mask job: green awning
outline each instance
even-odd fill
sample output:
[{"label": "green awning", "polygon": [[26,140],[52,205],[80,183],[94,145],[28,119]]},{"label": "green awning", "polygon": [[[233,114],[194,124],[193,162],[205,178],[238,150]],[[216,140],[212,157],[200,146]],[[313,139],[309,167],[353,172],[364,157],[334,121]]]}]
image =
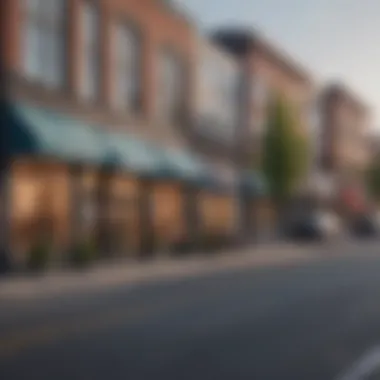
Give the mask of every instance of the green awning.
[{"label": "green awning", "polygon": [[31,155],[48,157],[60,159],[70,162],[76,162],[96,164],[100,164],[105,156],[105,152],[100,133],[96,129],[56,113],[41,108],[33,107],[18,103],[14,103],[5,107],[4,112],[6,116],[5,123],[7,141],[6,146],[10,155]]}]

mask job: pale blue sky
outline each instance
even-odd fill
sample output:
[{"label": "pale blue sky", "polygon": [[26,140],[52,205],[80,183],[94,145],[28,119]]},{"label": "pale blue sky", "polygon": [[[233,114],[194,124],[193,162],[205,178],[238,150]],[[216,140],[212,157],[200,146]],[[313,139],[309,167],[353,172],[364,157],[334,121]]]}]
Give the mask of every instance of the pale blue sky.
[{"label": "pale blue sky", "polygon": [[207,28],[228,24],[241,24],[255,27],[271,40],[294,56],[298,61],[314,74],[317,81],[321,81],[332,78],[339,78],[347,84],[372,107],[374,114],[374,124],[380,125],[380,0],[197,0],[177,0],[186,6],[199,22],[201,27]]}]

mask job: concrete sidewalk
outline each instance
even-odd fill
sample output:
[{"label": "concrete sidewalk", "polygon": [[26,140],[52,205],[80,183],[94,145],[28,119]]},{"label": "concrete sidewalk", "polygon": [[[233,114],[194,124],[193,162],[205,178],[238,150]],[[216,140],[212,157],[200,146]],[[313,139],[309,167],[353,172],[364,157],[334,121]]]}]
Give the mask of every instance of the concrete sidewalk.
[{"label": "concrete sidewalk", "polygon": [[124,285],[137,285],[154,281],[192,277],[212,273],[257,266],[282,265],[307,260],[311,260],[320,256],[316,251],[316,246],[302,247],[290,244],[265,244],[233,251],[228,251],[213,255],[194,255],[182,258],[158,258],[148,262],[126,261],[109,263],[95,266],[84,271],[71,271],[51,272],[38,276],[11,277],[0,279],[0,300],[33,299],[58,296],[62,294],[72,294],[91,291],[97,291]]}]

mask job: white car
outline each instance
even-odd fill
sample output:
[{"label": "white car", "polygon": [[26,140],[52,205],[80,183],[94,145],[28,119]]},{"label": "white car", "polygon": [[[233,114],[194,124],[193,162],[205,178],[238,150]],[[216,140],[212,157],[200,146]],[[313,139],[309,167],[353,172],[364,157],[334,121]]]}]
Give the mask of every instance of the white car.
[{"label": "white car", "polygon": [[331,212],[325,211],[318,211],[315,215],[315,221],[317,229],[320,230],[322,237],[330,238],[338,236],[341,231],[341,224],[339,219],[337,215]]},{"label": "white car", "polygon": [[289,232],[291,237],[298,240],[310,240],[331,239],[337,237],[340,233],[342,229],[341,223],[337,215],[329,211],[317,210],[298,218],[291,224]]}]

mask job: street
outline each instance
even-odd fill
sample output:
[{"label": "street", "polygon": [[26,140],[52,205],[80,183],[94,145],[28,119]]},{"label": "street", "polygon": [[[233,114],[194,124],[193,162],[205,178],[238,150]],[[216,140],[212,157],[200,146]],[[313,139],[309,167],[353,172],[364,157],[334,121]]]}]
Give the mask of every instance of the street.
[{"label": "street", "polygon": [[[377,351],[380,344],[380,257],[376,243],[341,247],[342,254],[331,257],[323,251],[319,260],[266,267],[249,267],[221,273],[209,273],[198,277],[144,284],[138,287],[121,286],[92,294],[83,293],[72,296],[67,295],[35,301],[5,301],[1,304],[0,323],[0,380],[123,379],[182,379],[242,379],[337,380],[367,352]],[[362,379],[375,379],[378,368],[373,368]],[[344,255],[349,249],[356,254]]]}]

